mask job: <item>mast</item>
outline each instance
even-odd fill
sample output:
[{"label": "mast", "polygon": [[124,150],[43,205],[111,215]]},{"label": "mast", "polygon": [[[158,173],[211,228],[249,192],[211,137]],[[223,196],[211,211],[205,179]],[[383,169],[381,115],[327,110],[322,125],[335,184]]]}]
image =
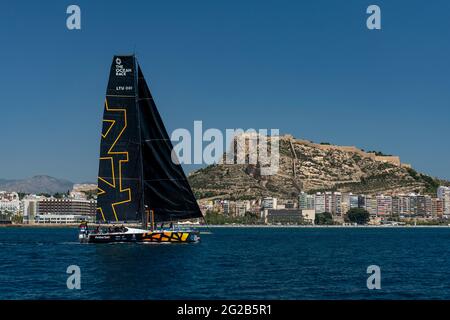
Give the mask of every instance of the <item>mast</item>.
[{"label": "mast", "polygon": [[141,120],[141,116],[138,92],[138,80],[137,63],[136,56],[133,54],[134,77],[135,93],[135,101],[137,110],[137,114],[139,137],[139,149],[140,171],[140,177],[139,179],[141,187],[140,193],[140,197],[141,218],[142,228],[146,230],[148,226],[148,220],[147,211],[145,207],[145,193],[143,161],[142,146]]}]

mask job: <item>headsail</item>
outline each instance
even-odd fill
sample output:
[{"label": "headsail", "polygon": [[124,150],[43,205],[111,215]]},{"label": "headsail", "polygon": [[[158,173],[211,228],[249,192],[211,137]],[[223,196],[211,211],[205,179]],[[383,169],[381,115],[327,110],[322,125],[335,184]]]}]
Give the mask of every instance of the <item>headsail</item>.
[{"label": "headsail", "polygon": [[138,65],[138,95],[139,109],[141,121],[142,153],[144,165],[143,169],[144,177],[145,204],[148,208],[154,211],[154,218],[156,222],[203,217],[181,165],[173,162],[171,156],[173,146],[164,125],[140,68]]},{"label": "headsail", "polygon": [[115,56],[111,68],[105,103],[101,143],[98,185],[98,200],[97,221],[141,221],[145,215],[144,206],[154,211],[154,222],[203,217],[181,166],[173,162],[171,156],[173,147],[140,68],[134,56]]}]

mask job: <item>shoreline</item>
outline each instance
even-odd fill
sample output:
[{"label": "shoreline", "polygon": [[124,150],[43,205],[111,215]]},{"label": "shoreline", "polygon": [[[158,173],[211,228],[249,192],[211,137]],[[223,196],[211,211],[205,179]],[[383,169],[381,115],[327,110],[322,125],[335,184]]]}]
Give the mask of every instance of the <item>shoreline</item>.
[{"label": "shoreline", "polygon": [[[290,229],[305,228],[363,228],[367,229],[382,228],[450,228],[449,225],[380,225],[253,225],[238,224],[234,225],[181,225],[178,227],[199,228],[203,229],[214,228],[286,228]],[[9,224],[5,225],[0,225],[0,229],[3,228],[78,228],[79,224]],[[136,227],[136,225],[130,225],[132,224],[124,226],[132,227]]]}]

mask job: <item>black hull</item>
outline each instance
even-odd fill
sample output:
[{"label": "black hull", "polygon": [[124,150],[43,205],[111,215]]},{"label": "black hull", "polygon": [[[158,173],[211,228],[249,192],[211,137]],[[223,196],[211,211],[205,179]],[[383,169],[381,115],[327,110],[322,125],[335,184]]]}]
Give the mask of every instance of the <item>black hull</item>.
[{"label": "black hull", "polygon": [[132,243],[137,242],[166,243],[191,243],[198,242],[200,239],[198,231],[150,231],[145,233],[122,233],[100,234],[89,234],[82,236],[80,234],[80,242],[85,243]]}]

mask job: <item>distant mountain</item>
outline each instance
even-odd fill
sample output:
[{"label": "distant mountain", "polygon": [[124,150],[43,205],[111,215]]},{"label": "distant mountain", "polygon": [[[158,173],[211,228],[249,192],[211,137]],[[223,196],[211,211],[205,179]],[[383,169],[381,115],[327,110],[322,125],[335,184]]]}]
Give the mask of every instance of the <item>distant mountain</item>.
[{"label": "distant mountain", "polygon": [[284,198],[297,197],[300,192],[335,191],[369,194],[385,193],[390,194],[417,192],[436,195],[436,190],[439,185],[448,185],[449,181],[444,181],[415,171],[411,166],[400,162],[400,158],[396,156],[388,156],[378,152],[366,152],[355,147],[349,147],[337,146],[326,143],[318,144],[305,140],[295,139],[290,135],[280,136],[280,159],[278,172],[271,176],[261,176],[259,166],[246,164],[236,165],[219,164],[209,166],[191,173],[188,178],[194,192],[199,199],[212,198],[239,199],[250,199],[265,196],[272,196]]},{"label": "distant mountain", "polygon": [[33,177],[24,179],[14,180],[10,180],[0,179],[0,190],[5,191],[13,191],[18,192],[31,193],[35,194],[44,193],[53,194],[58,192],[62,193],[72,189],[74,183],[67,180],[54,178],[49,176],[43,175],[38,175]]}]

